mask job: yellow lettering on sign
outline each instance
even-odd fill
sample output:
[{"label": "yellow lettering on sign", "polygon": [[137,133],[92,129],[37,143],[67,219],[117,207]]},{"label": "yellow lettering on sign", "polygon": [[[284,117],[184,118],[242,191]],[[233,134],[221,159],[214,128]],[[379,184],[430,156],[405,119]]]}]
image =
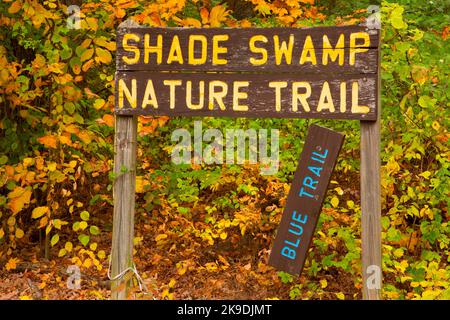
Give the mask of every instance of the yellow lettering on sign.
[{"label": "yellow lettering on sign", "polygon": [[[209,82],[209,99],[208,108],[213,111],[214,105],[214,101],[216,101],[218,105],[221,110],[225,110],[225,106],[223,100],[223,98],[227,95],[228,89],[228,87],[226,83],[222,81],[215,80]],[[217,87],[221,87],[221,91],[216,91]]]},{"label": "yellow lettering on sign", "polygon": [[233,84],[233,110],[238,111],[248,111],[248,105],[241,105],[239,104],[239,100],[243,99],[247,99],[248,95],[246,92],[240,92],[239,89],[244,87],[248,87],[250,82],[246,81],[235,81]]},{"label": "yellow lettering on sign", "polygon": [[[192,65],[198,65],[203,64],[206,62],[207,58],[207,38],[203,35],[190,35],[189,37],[188,52],[188,63]],[[200,52],[201,56],[199,57],[195,57],[195,44],[196,42],[200,42],[201,47],[201,51]]]},{"label": "yellow lettering on sign", "polygon": [[359,85],[357,81],[356,81],[352,83],[352,103],[351,112],[354,113],[362,113],[364,114],[369,112],[370,110],[371,109],[367,106],[359,106]]},{"label": "yellow lettering on sign", "polygon": [[147,105],[152,105],[155,109],[158,108],[158,104],[154,88],[152,80],[148,80],[144,95],[144,96],[141,107],[143,108],[143,109],[147,107]]},{"label": "yellow lettering on sign", "polygon": [[151,46],[150,43],[150,35],[145,33],[144,38],[144,63],[148,63],[149,61],[149,57],[150,53],[155,53],[157,57],[156,60],[158,65],[162,63],[162,35],[158,35],[157,38],[157,43],[155,46]]},{"label": "yellow lettering on sign", "polygon": [[323,49],[322,64],[327,66],[328,62],[328,58],[330,58],[330,60],[334,62],[334,61],[338,60],[338,63],[341,67],[344,63],[344,34],[341,34],[336,44],[335,48],[333,48],[331,44],[327,35],[323,35]]},{"label": "yellow lettering on sign", "polygon": [[227,41],[230,37],[227,35],[214,35],[213,38],[213,47],[212,51],[213,51],[212,61],[213,65],[223,65],[227,64],[227,60],[222,58],[219,58],[218,55],[227,53],[227,49],[228,48],[219,46],[219,42]]},{"label": "yellow lettering on sign", "polygon": [[[303,108],[306,112],[310,112],[310,108],[307,100],[311,95],[311,85],[307,82],[293,82],[292,87],[292,111],[296,112],[297,110],[298,112],[298,102],[299,100]],[[298,90],[300,88],[306,89],[304,93],[299,93]]]},{"label": "yellow lettering on sign", "polygon": [[249,43],[249,48],[252,53],[256,53],[261,54],[261,58],[257,59],[251,56],[249,60],[252,65],[262,65],[266,63],[268,57],[266,48],[256,47],[255,43],[258,42],[268,43],[268,39],[265,36],[261,35],[255,35],[250,38]]},{"label": "yellow lettering on sign", "polygon": [[137,83],[136,79],[132,79],[131,82],[131,93],[125,82],[123,79],[119,79],[118,86],[118,107],[123,109],[124,105],[124,94],[127,99],[129,104],[130,104],[131,108],[136,108],[137,102]]},{"label": "yellow lettering on sign", "polygon": [[317,61],[313,42],[311,36],[308,35],[305,40],[305,41],[300,59],[300,64],[304,64],[307,62],[311,62],[312,65],[316,65]]},{"label": "yellow lettering on sign", "polygon": [[186,84],[186,104],[189,109],[194,110],[199,110],[203,108],[204,106],[205,86],[204,81],[199,81],[199,93],[198,104],[194,104],[192,101],[192,81],[187,81]]},{"label": "yellow lettering on sign", "polygon": [[167,64],[170,64],[175,61],[176,62],[180,63],[178,64],[183,64],[183,59],[182,52],[178,36],[176,35],[175,35],[172,40],[172,43],[169,52],[167,60]]},{"label": "yellow lettering on sign", "polygon": [[169,86],[169,93],[170,109],[174,109],[175,107],[176,96],[175,89],[176,91],[176,86],[178,86],[182,84],[182,81],[180,80],[164,80],[163,83],[164,85]]},{"label": "yellow lettering on sign", "polygon": [[128,33],[123,35],[122,44],[124,50],[129,52],[133,52],[134,53],[134,57],[130,57],[122,56],[122,60],[127,64],[136,64],[139,60],[140,53],[139,49],[135,46],[128,44],[128,40],[132,40],[138,43],[140,39],[138,35],[134,34],[130,34]]},{"label": "yellow lettering on sign", "polygon": [[323,85],[318,104],[317,108],[317,112],[328,109],[330,112],[334,112],[335,110],[334,104],[332,98],[330,89],[329,84],[326,80]]},{"label": "yellow lettering on sign", "polygon": [[[368,47],[370,46],[370,38],[368,33],[366,32],[359,32],[355,33],[351,33],[350,36],[350,41],[349,58],[349,62],[350,66],[355,64],[356,56],[357,53],[362,53],[368,51]],[[363,44],[359,44],[357,45],[356,43],[358,39],[363,39],[364,43]]]},{"label": "yellow lettering on sign", "polygon": [[340,104],[340,112],[344,113],[345,111],[346,113],[346,102],[347,104],[346,97],[346,82],[341,82],[340,87],[340,99],[341,97]]},{"label": "yellow lettering on sign", "polygon": [[290,65],[292,60],[292,52],[294,41],[294,36],[292,33],[289,37],[289,42],[287,45],[286,41],[282,41],[280,46],[279,36],[277,35],[273,36],[274,41],[274,45],[275,59],[277,65],[280,65],[283,57],[284,56],[287,64]]},{"label": "yellow lettering on sign", "polygon": [[281,111],[281,89],[287,87],[287,82],[283,81],[275,81],[273,82],[269,82],[269,87],[271,88],[275,88],[275,107],[276,111]]}]

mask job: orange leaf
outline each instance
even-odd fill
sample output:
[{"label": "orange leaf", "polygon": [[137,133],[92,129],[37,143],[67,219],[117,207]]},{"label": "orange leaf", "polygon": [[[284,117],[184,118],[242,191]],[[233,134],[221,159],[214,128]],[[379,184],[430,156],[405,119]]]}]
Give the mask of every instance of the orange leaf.
[{"label": "orange leaf", "polygon": [[88,50],[84,51],[80,58],[81,62],[83,62],[91,58],[94,52],[94,49],[90,48],[92,49],[86,49]]},{"label": "orange leaf", "polygon": [[7,271],[16,269],[17,265],[17,264],[19,261],[19,259],[17,258],[10,258],[6,264],[5,267]]},{"label": "orange leaf", "polygon": [[24,205],[29,203],[30,202],[31,194],[32,194],[30,190],[29,189],[25,189],[21,187],[16,187],[13,191],[8,194],[8,198],[11,200],[8,203],[8,207],[10,208],[14,215],[21,211],[23,209]]},{"label": "orange leaf", "polygon": [[83,143],[88,144],[91,142],[91,138],[88,132],[84,131],[82,131],[78,133],[77,136],[81,139]]},{"label": "orange leaf", "polygon": [[9,13],[12,14],[16,13],[22,8],[22,4],[21,1],[18,0],[11,4],[11,5],[8,10]]},{"label": "orange leaf", "polygon": [[38,138],[38,141],[42,144],[46,146],[46,147],[55,148],[57,147],[57,139],[55,136],[51,135],[48,135]]},{"label": "orange leaf", "polygon": [[112,57],[110,52],[107,50],[97,47],[95,53],[96,51],[96,60],[97,60],[105,64],[107,64],[111,62],[112,61]]},{"label": "orange leaf", "polygon": [[203,7],[200,11],[200,15],[202,19],[202,23],[204,24],[208,24],[209,22],[209,13],[207,9],[208,8]]},{"label": "orange leaf", "polygon": [[226,16],[228,15],[229,11],[228,11],[221,5],[219,5],[212,8],[210,14],[210,21],[211,27],[220,27],[222,21],[226,20]]},{"label": "orange leaf", "polygon": [[114,116],[109,114],[105,114],[102,118],[102,119],[105,123],[107,126],[112,127],[114,126]]}]

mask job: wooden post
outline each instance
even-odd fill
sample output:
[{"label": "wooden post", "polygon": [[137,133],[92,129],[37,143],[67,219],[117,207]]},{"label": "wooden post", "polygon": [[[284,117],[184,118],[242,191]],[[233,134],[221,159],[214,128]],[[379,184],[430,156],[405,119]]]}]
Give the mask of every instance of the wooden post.
[{"label": "wooden post", "polygon": [[[112,251],[111,255],[112,263],[112,280],[128,268],[133,266],[133,248],[134,226],[135,194],[135,182],[137,127],[137,120],[136,116],[116,116],[115,121],[114,170],[115,178],[113,186],[114,209],[113,222]],[[111,290],[112,299],[127,299],[128,289],[130,282],[129,278],[120,277],[112,281]]]},{"label": "wooden post", "polygon": [[360,121],[361,142],[360,146],[361,150],[360,188],[361,195],[362,251],[363,294],[363,300],[379,300],[381,297],[382,275],[382,255],[381,232],[381,182],[380,173],[381,169],[380,150],[381,97],[380,96],[381,83],[380,76],[380,68],[378,63],[377,84],[377,91],[376,89],[378,110],[376,121]]}]

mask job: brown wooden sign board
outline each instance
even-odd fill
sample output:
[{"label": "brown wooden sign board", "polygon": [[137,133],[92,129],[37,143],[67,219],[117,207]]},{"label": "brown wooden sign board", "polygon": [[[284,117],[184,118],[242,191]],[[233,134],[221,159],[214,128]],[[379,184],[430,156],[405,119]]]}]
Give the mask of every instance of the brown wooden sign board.
[{"label": "brown wooden sign board", "polygon": [[330,73],[342,74],[347,73],[377,73],[379,30],[369,30],[362,26],[334,26],[332,27],[297,28],[120,28],[117,34],[117,70],[162,71],[196,71],[239,72]]},{"label": "brown wooden sign board", "polygon": [[330,179],[333,170],[345,136],[335,131],[315,125],[311,125],[294,176],[293,181],[269,259],[269,264],[281,271],[299,275],[302,271],[319,217]]},{"label": "brown wooden sign board", "polygon": [[359,26],[343,26],[345,27],[295,28],[257,28],[235,29],[211,28],[207,29],[191,28],[122,28],[118,30],[117,46],[116,101],[115,113],[119,115],[196,116],[307,118],[377,120],[377,77],[379,32]]}]

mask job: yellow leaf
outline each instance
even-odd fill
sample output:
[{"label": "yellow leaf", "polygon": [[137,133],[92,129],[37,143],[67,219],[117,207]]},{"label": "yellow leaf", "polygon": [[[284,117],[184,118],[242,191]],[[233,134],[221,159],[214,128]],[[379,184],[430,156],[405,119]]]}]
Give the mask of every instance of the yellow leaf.
[{"label": "yellow leaf", "polygon": [[97,243],[94,243],[90,244],[90,250],[95,251],[97,248]]},{"label": "yellow leaf", "polygon": [[161,240],[166,239],[168,237],[167,234],[160,234],[155,237],[155,241],[157,241],[157,242]]},{"label": "yellow leaf", "polygon": [[24,235],[24,231],[22,229],[18,228],[17,228],[15,232],[15,236],[16,238],[21,239]]},{"label": "yellow leaf", "polygon": [[341,300],[345,300],[345,295],[341,292],[337,293],[335,293],[336,297]]},{"label": "yellow leaf", "polygon": [[223,240],[225,240],[227,237],[227,233],[225,232],[223,232],[220,234],[220,238]]},{"label": "yellow leaf", "polygon": [[39,206],[41,207],[36,207],[32,212],[32,218],[35,219],[39,218],[45,214],[49,211],[49,208],[46,206]]},{"label": "yellow leaf", "polygon": [[331,199],[331,203],[334,208],[335,208],[337,207],[339,203],[339,199],[336,197],[334,197]]},{"label": "yellow leaf", "polygon": [[327,280],[325,279],[321,280],[320,279],[321,288],[323,289],[327,287]]},{"label": "yellow leaf", "polygon": [[81,221],[79,224],[79,228],[82,230],[86,229],[86,228],[88,225],[86,221]]},{"label": "yellow leaf", "polygon": [[173,288],[176,283],[176,280],[172,278],[169,283],[168,286],[169,288]]},{"label": "yellow leaf", "polygon": [[88,258],[84,260],[83,265],[85,268],[89,268],[92,264],[92,260],[89,258]]},{"label": "yellow leaf", "polygon": [[27,204],[30,202],[31,194],[32,194],[30,190],[29,189],[25,189],[21,187],[16,187],[13,191],[8,194],[8,198],[11,200],[8,203],[8,207],[12,210],[13,214],[16,214],[22,210],[25,204]]},{"label": "yellow leaf", "polygon": [[100,259],[104,259],[106,256],[105,251],[101,250],[97,253],[97,255]]},{"label": "yellow leaf", "polygon": [[88,50],[84,51],[80,58],[80,61],[83,62],[89,59],[93,56],[94,50],[94,49],[90,48],[92,49],[86,49]]},{"label": "yellow leaf", "polygon": [[11,5],[8,10],[8,13],[12,14],[16,13],[22,8],[22,4],[21,1],[18,0],[11,4]]},{"label": "yellow leaf", "polygon": [[348,208],[350,209],[354,208],[354,201],[350,200],[348,200],[347,203]]},{"label": "yellow leaf", "polygon": [[66,249],[63,248],[59,250],[58,257],[62,257],[67,254],[67,253]]},{"label": "yellow leaf", "polygon": [[0,228],[0,239],[2,239],[3,238],[5,233],[4,232],[3,228]]},{"label": "yellow leaf", "polygon": [[220,27],[222,21],[226,20],[226,16],[228,15],[229,11],[228,11],[221,5],[217,5],[211,9],[209,17],[211,27]]},{"label": "yellow leaf", "polygon": [[341,187],[336,187],[334,190],[336,191],[338,195],[342,196],[344,193],[344,192]]},{"label": "yellow leaf", "polygon": [[55,148],[57,147],[57,139],[55,136],[51,135],[47,135],[42,137],[41,137],[37,139],[40,143],[46,146],[46,147]]},{"label": "yellow leaf", "polygon": [[39,228],[42,228],[48,225],[48,218],[49,217],[45,216],[41,218],[39,224]]},{"label": "yellow leaf", "polygon": [[181,20],[182,27],[183,26],[188,27],[196,27],[200,28],[202,26],[200,21],[196,19],[192,18],[188,18]]},{"label": "yellow leaf", "polygon": [[19,299],[22,300],[33,300],[32,297],[31,297],[27,295],[22,295],[24,296],[20,296]]},{"label": "yellow leaf", "polygon": [[16,269],[17,265],[17,264],[19,261],[19,259],[17,258],[10,258],[6,264],[5,267],[7,271]]},{"label": "yellow leaf", "polygon": [[52,172],[56,170],[56,166],[57,167],[55,162],[50,162],[47,167],[50,172]]},{"label": "yellow leaf", "polygon": [[69,167],[71,168],[75,168],[76,164],[77,166],[77,161],[75,160],[73,160],[69,162]]},{"label": "yellow leaf", "polygon": [[66,242],[65,245],[64,249],[65,248],[67,252],[71,252],[73,248],[73,244],[70,242]]},{"label": "yellow leaf", "polygon": [[102,108],[105,104],[105,100],[103,99],[96,99],[93,106],[94,106],[95,109],[98,110]]},{"label": "yellow leaf", "polygon": [[110,52],[107,50],[98,47],[97,46],[96,51],[97,60],[105,64],[107,64],[111,62],[112,61],[112,57]]},{"label": "yellow leaf", "polygon": [[440,129],[440,125],[439,122],[435,121],[432,123],[432,125],[433,129],[437,131]]},{"label": "yellow leaf", "polygon": [[136,185],[135,189],[136,193],[143,193],[144,191],[144,186],[149,182],[146,180],[141,176],[136,176]]},{"label": "yellow leaf", "polygon": [[91,142],[91,138],[88,132],[84,131],[82,131],[78,133],[77,136],[81,139],[83,143],[88,144]]}]

